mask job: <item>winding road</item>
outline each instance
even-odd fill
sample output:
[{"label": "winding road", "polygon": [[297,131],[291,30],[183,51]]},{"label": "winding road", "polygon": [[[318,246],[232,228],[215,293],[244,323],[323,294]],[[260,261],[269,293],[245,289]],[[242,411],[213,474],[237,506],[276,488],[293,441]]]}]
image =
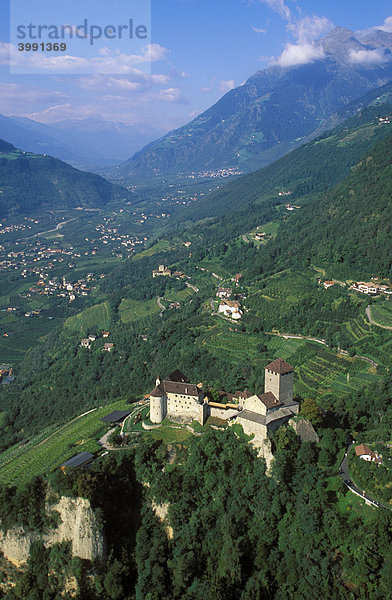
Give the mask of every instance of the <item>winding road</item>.
[{"label": "winding road", "polygon": [[162,317],[163,313],[166,309],[164,305],[163,305],[161,301],[162,299],[161,297],[157,297],[157,303],[158,305],[161,310],[160,317]]},{"label": "winding road", "polygon": [[390,326],[384,326],[374,321],[371,316],[371,305],[369,305],[366,309],[366,314],[368,319],[371,324],[386,330],[392,330],[392,327]]}]

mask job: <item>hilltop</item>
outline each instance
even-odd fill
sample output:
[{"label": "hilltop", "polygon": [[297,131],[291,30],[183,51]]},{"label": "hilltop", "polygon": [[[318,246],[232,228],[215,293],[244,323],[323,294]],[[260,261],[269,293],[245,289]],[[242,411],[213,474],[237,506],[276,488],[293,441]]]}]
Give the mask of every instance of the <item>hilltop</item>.
[{"label": "hilltop", "polygon": [[35,154],[18,149],[4,140],[0,140],[0,182],[1,187],[0,204],[0,218],[17,214],[29,214],[47,208],[74,208],[79,206],[99,208],[116,199],[131,199],[131,194],[125,189],[110,183],[97,175],[80,171],[61,161],[50,156]]}]

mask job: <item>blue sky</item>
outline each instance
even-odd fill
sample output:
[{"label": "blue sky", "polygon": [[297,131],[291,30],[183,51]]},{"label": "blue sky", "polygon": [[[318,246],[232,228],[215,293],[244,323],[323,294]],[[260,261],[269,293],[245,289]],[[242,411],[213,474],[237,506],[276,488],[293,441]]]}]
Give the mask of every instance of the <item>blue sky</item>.
[{"label": "blue sky", "polygon": [[[71,50],[73,64],[77,65],[76,72],[69,75],[69,68],[49,54],[38,57],[48,74],[10,75],[9,63],[10,22],[8,0],[1,0],[0,43],[0,112],[7,115],[27,116],[49,124],[66,119],[93,118],[144,124],[164,132],[181,125],[210,106],[232,87],[239,85],[255,72],[279,60],[285,65],[305,55],[305,60],[317,59],[312,42],[337,24],[355,31],[381,26],[392,33],[392,7],[389,0],[330,0],[326,3],[310,0],[151,0],[151,39],[137,47],[124,45],[116,47],[102,39],[93,47],[74,43]],[[84,15],[92,21],[123,23],[128,13],[137,14],[136,6],[148,7],[145,0],[110,0],[84,0],[75,4],[82,5]],[[60,24],[75,23],[79,13],[70,14],[70,7],[75,0],[56,2],[52,0],[28,0],[36,19],[44,19],[49,7],[56,12],[50,17]],[[149,61],[143,62],[145,58],[151,59],[151,72],[147,69]],[[88,73],[83,73],[84,65],[88,65]]]}]

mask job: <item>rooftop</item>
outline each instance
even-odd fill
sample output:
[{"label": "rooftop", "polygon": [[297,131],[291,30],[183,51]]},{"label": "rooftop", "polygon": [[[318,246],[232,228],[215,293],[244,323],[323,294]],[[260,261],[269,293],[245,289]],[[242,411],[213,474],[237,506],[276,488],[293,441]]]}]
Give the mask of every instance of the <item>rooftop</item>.
[{"label": "rooftop", "polygon": [[281,358],[278,358],[266,366],[266,369],[278,374],[284,374],[289,373],[294,371],[294,367]]},{"label": "rooftop", "polygon": [[88,452],[81,452],[75,456],[65,462],[60,466],[63,467],[71,467],[75,468],[81,466],[82,466],[90,462],[91,462],[94,457],[94,455]]},{"label": "rooftop", "polygon": [[265,415],[262,415],[249,410],[244,410],[239,413],[238,418],[239,418],[254,422],[259,424],[266,425],[266,419]]},{"label": "rooftop", "polygon": [[132,411],[127,411],[115,410],[110,413],[100,420],[106,422],[111,423],[119,423],[125,419],[131,412]]},{"label": "rooftop", "polygon": [[267,392],[261,395],[258,395],[258,397],[268,409],[271,409],[282,405],[282,404],[275,396],[272,392]]},{"label": "rooftop", "polygon": [[361,444],[355,447],[355,452],[357,456],[368,455],[370,455],[371,456],[375,454],[366,444]]}]

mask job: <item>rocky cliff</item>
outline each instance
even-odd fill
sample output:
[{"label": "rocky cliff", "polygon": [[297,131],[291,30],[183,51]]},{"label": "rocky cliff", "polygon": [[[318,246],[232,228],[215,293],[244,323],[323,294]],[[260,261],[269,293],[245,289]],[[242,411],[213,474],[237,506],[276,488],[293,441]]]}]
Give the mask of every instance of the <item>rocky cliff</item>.
[{"label": "rocky cliff", "polygon": [[42,540],[47,547],[65,541],[71,542],[73,555],[83,559],[93,561],[104,557],[105,551],[105,542],[102,527],[92,509],[88,500],[81,498],[74,499],[65,497],[61,497],[57,503],[51,506],[49,510],[58,512],[60,516],[59,523],[56,528],[41,534],[34,532],[25,532],[23,528],[17,527],[8,530],[5,535],[0,529],[0,550],[8,560],[17,566],[26,563],[32,542]]}]

